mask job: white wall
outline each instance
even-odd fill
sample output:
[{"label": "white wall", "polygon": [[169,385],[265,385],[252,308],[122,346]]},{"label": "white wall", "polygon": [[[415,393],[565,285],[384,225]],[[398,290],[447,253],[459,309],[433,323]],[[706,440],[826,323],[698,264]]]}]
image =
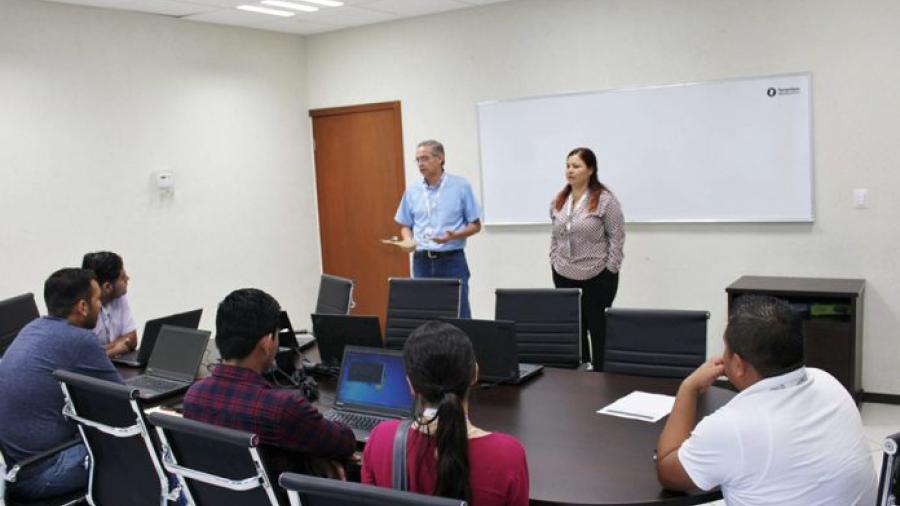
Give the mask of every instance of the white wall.
[{"label": "white wall", "polygon": [[[867,279],[863,387],[872,392],[900,393],[900,378],[896,366],[900,317],[900,271],[897,267],[900,205],[891,195],[899,182],[900,150],[896,142],[900,101],[900,42],[896,27],[900,4],[892,0],[850,2],[841,0],[524,0],[308,37],[308,105],[314,108],[399,99],[402,103],[404,140],[407,151],[407,181],[419,177],[412,160],[414,143],[430,136],[446,142],[449,169],[466,177],[480,190],[475,104],[480,101],[566,92],[806,71],[813,73],[816,219],[814,224],[725,224],[629,225],[617,306],[710,309],[710,351],[719,352],[726,313],[725,286],[743,274],[859,278]],[[475,317],[492,317],[495,287],[551,286],[547,255],[549,231],[546,226],[488,228],[469,242],[473,311]],[[869,188],[872,208],[861,211],[852,209],[852,188]],[[556,169],[562,178],[564,152]],[[546,188],[547,201],[559,188]]]},{"label": "white wall", "polygon": [[[175,20],[166,17],[24,0],[1,0],[0,7],[0,261],[0,298],[30,290],[40,295],[44,280],[55,268],[79,265],[84,252],[106,248],[121,253],[131,278],[130,299],[137,321],[195,307],[204,307],[203,328],[214,328],[215,305],[232,289],[253,285],[271,292],[291,313],[308,314],[314,306],[320,265],[305,78],[305,44],[302,37]],[[151,171],[166,165],[176,173],[176,188],[171,198],[162,198],[151,184]]]}]

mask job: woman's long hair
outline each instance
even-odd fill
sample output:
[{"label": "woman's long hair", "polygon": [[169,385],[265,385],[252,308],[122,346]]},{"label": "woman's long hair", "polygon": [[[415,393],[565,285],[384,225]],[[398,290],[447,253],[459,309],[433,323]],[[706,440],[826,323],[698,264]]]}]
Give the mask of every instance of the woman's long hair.
[{"label": "woman's long hair", "polygon": [[[595,155],[591,149],[584,147],[577,147],[568,153],[566,160],[572,156],[577,156],[585,164],[587,168],[592,170],[589,180],[588,187],[590,191],[590,197],[588,201],[588,208],[591,212],[596,210],[600,196],[606,188],[598,179],[597,172],[597,160]],[[557,195],[554,205],[557,212],[561,210],[572,190],[571,185],[567,184]]]},{"label": "woman's long hair", "polygon": [[[467,420],[463,404],[475,374],[475,357],[471,342],[463,332],[450,324],[433,321],[416,328],[405,343],[403,353],[407,375],[417,396],[417,407],[421,410],[423,402],[436,407],[437,429],[435,436],[437,449],[437,480],[434,495],[464,500],[471,503],[470,468],[468,450]],[[419,423],[426,424],[432,420],[425,420],[419,411]]]}]

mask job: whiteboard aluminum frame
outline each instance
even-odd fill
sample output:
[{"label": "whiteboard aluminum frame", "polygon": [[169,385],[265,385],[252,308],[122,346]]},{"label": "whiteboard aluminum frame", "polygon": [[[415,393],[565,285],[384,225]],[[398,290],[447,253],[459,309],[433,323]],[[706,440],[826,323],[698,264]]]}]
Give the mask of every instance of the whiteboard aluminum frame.
[{"label": "whiteboard aluminum frame", "polygon": [[476,103],[476,126],[478,134],[479,192],[482,205],[482,224],[486,227],[552,225],[548,214],[548,221],[536,222],[490,222],[484,210],[484,175],[481,144],[481,121],[480,106],[500,103],[510,103],[537,99],[599,94],[628,91],[641,91],[677,87],[683,87],[757,79],[797,77],[807,77],[809,81],[809,90],[807,98],[809,115],[809,145],[810,149],[809,166],[810,218],[790,219],[663,219],[653,220],[630,220],[625,216],[625,223],[652,224],[685,223],[752,223],[756,224],[779,223],[814,223],[816,206],[814,162],[815,156],[813,104],[812,100],[813,88],[813,76],[811,70],[791,73],[736,77],[713,80],[697,81],[640,86],[634,86],[601,90],[570,92],[522,97],[510,99],[481,101]]}]

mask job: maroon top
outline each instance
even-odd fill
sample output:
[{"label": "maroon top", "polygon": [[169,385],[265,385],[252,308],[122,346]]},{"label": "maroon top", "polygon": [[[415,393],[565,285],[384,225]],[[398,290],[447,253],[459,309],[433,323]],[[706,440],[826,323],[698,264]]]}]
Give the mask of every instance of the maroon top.
[{"label": "maroon top", "polygon": [[[529,478],[524,446],[514,437],[500,433],[491,433],[485,436],[469,439],[470,476],[473,496],[470,506],[527,506],[529,502]],[[388,488],[392,487],[392,455],[393,441],[400,421],[386,421],[376,426],[365,445],[361,476],[362,482]],[[436,473],[435,442],[434,438],[423,434],[414,429],[410,429],[407,452],[407,463],[410,491],[426,494],[433,494],[436,484]]]}]

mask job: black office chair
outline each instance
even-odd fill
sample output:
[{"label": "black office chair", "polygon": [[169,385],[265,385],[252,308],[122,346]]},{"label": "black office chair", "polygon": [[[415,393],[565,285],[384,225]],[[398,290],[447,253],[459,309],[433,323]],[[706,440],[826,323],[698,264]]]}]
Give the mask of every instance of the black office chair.
[{"label": "black office chair", "polygon": [[23,327],[33,320],[39,317],[39,313],[32,293],[27,293],[0,301],[0,357],[2,357],[8,347]]},{"label": "black office chair", "polygon": [[581,331],[581,290],[576,288],[563,289],[496,289],[495,320],[514,320],[517,341],[519,362],[542,364],[546,366],[565,368],[577,368],[581,363],[580,335]]},{"label": "black office chair", "polygon": [[461,284],[460,279],[423,278],[389,278],[389,294],[385,330],[385,347],[391,349],[401,349],[411,332],[416,328],[428,321],[446,317],[458,318],[460,310]]},{"label": "black office chair", "polygon": [[898,448],[900,448],[900,432],[887,436],[882,445],[883,455],[877,500],[876,506],[897,506],[897,492],[900,491],[900,457],[898,457]]},{"label": "black office chair", "polygon": [[709,313],[705,311],[638,309],[608,308],[606,312],[606,332],[604,362],[604,371],[608,372],[647,376],[685,378],[706,360],[706,341]]},{"label": "black office chair", "polygon": [[[335,314],[344,315],[349,314],[355,304],[352,298],[354,284],[352,280],[334,275],[326,274],[321,274],[315,314]],[[304,335],[314,337],[309,329],[300,329],[295,332],[295,335]]]},{"label": "black office chair", "polygon": [[165,469],[176,476],[190,501],[197,506],[218,506],[231,504],[245,506],[282,506],[271,483],[259,449],[258,437],[254,434],[155,412],[148,415],[149,422],[156,428],[161,447],[162,462]]},{"label": "black office chair", "polygon": [[361,506],[467,506],[465,501],[396,490],[357,483],[290,473],[283,473],[279,478],[279,484],[288,491],[291,506]]},{"label": "black office chair", "polygon": [[53,374],[60,383],[65,399],[63,414],[77,425],[90,457],[90,476],[88,490],[89,502],[95,506],[127,504],[131,505],[164,506],[178,497],[180,490],[176,486],[170,491],[170,484],[159,460],[157,451],[144,417],[143,408],[138,399],[138,389],[116,383],[58,369]]},{"label": "black office chair", "polygon": [[345,278],[328,274],[321,274],[315,314],[349,314],[350,310],[353,306],[352,296],[354,284],[352,280]]},{"label": "black office chair", "polygon": [[0,506],[72,506],[84,503],[86,493],[82,490],[73,492],[55,497],[36,500],[27,500],[16,497],[9,492],[9,485],[17,480],[20,473],[28,473],[30,468],[81,442],[81,439],[73,439],[39,454],[20,461],[11,466],[8,466],[6,457],[0,452],[0,487]]}]

